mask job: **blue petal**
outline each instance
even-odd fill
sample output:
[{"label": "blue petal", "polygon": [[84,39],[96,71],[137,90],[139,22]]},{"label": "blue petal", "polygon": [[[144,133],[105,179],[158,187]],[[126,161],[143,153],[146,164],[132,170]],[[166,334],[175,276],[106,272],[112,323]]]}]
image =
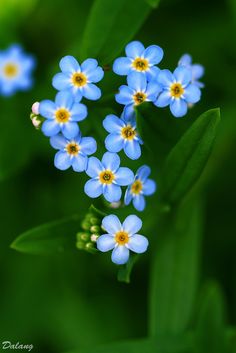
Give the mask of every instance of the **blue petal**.
[{"label": "blue petal", "polygon": [[103,191],[102,184],[100,184],[98,180],[94,179],[91,179],[87,181],[84,187],[84,191],[88,196],[92,198],[96,198],[100,196],[101,195]]},{"label": "blue petal", "polygon": [[192,78],[191,70],[185,67],[181,66],[180,66],[176,68],[173,74],[177,82],[179,82],[184,86],[188,85],[190,82]]},{"label": "blue petal", "polygon": [[58,134],[58,133],[60,130],[60,125],[54,120],[47,120],[43,122],[42,127],[41,129],[45,136],[51,137],[52,136]]},{"label": "blue petal", "polygon": [[73,157],[72,162],[72,167],[75,172],[82,172],[86,170],[88,161],[88,157],[84,155],[78,154],[78,155]]},{"label": "blue petal", "polygon": [[135,208],[135,209],[141,212],[144,210],[146,204],[145,199],[143,195],[139,194],[140,195],[135,195],[133,199],[133,204]]},{"label": "blue petal", "polygon": [[118,232],[121,231],[121,224],[118,217],[115,215],[109,215],[105,217],[104,217],[102,221],[102,226],[106,231],[108,233],[113,235]]},{"label": "blue petal", "polygon": [[161,92],[157,99],[154,103],[157,107],[162,107],[160,108],[168,106],[171,102],[171,96],[169,90],[163,90],[165,91]]},{"label": "blue petal", "polygon": [[81,71],[85,73],[87,75],[89,73],[90,73],[96,69],[98,65],[98,61],[97,60],[92,58],[89,58],[84,61],[83,62],[81,65]]},{"label": "blue petal", "polygon": [[125,141],[124,150],[125,154],[131,159],[134,160],[138,159],[141,155],[141,150],[139,142],[136,140],[127,140],[128,141]]},{"label": "blue petal", "polygon": [[129,205],[133,197],[130,191],[130,187],[129,186],[126,190],[124,200],[125,205]]},{"label": "blue petal", "polygon": [[83,94],[85,98],[92,100],[98,100],[101,96],[101,92],[100,88],[99,88],[95,85],[91,83],[89,83],[82,87],[82,94]]},{"label": "blue petal", "polygon": [[122,193],[121,190],[120,186],[116,185],[112,183],[113,184],[105,185],[103,192],[105,199],[109,202],[118,202],[121,198]]},{"label": "blue petal", "polygon": [[96,69],[91,72],[88,73],[87,76],[89,82],[92,82],[96,83],[100,81],[101,81],[104,76],[104,72],[102,68],[99,65]]},{"label": "blue petal", "polygon": [[71,159],[67,152],[62,151],[58,151],[60,152],[57,152],[54,159],[54,163],[55,167],[59,169],[60,170],[64,170],[68,169],[71,165]]},{"label": "blue petal", "polygon": [[120,57],[115,60],[113,66],[113,71],[118,75],[127,75],[131,69],[132,60],[130,58],[124,57]]},{"label": "blue petal", "polygon": [[141,92],[145,91],[147,86],[147,82],[146,75],[140,72],[133,71],[128,75],[127,80],[128,86],[135,90],[136,91]]},{"label": "blue petal", "polygon": [[139,254],[143,253],[147,250],[149,243],[147,238],[141,235],[137,234],[131,237],[130,237],[129,241],[127,245],[128,248],[132,251]]},{"label": "blue petal", "polygon": [[127,232],[130,235],[136,234],[141,228],[142,226],[142,222],[140,218],[135,215],[129,215],[125,220],[123,223],[123,230]]},{"label": "blue petal", "polygon": [[151,170],[149,166],[145,165],[142,166],[138,169],[136,174],[138,179],[142,181],[143,182],[145,182],[149,176],[151,172]]},{"label": "blue petal", "polygon": [[204,74],[204,67],[202,65],[198,64],[194,64],[193,66],[192,64],[192,77],[193,81],[200,79]]},{"label": "blue petal", "polygon": [[124,118],[125,120],[129,119],[133,117],[135,113],[134,109],[134,105],[132,101],[132,104],[129,104],[125,106],[123,112]]},{"label": "blue petal", "polygon": [[62,71],[63,72],[67,73],[71,73],[75,72],[80,71],[80,67],[76,59],[72,56],[68,56],[70,55],[63,57],[60,61],[59,65]]},{"label": "blue petal", "polygon": [[61,107],[65,108],[69,110],[71,109],[74,102],[74,100],[72,94],[68,91],[60,91],[62,92],[58,92],[56,95],[55,101],[57,108]]},{"label": "blue petal", "polygon": [[171,104],[170,107],[171,112],[176,118],[184,116],[187,112],[187,103],[182,99],[174,99]]},{"label": "blue petal", "polygon": [[136,128],[136,115],[134,111],[129,116],[124,114],[124,109],[121,115],[121,119],[125,122],[126,125],[129,124],[134,128]]},{"label": "blue petal", "polygon": [[88,166],[86,172],[87,175],[93,178],[97,177],[102,170],[104,169],[101,163],[98,158],[94,157],[90,157],[88,161]]},{"label": "blue petal", "polygon": [[124,139],[122,138],[120,133],[113,133],[108,135],[105,140],[105,146],[108,151],[111,152],[115,153],[120,152],[124,145]]},{"label": "blue petal", "polygon": [[146,180],[143,184],[143,190],[142,188],[143,194],[148,196],[153,194],[154,192],[155,194],[156,189],[156,185],[155,181],[154,181],[150,179]]},{"label": "blue petal", "polygon": [[148,60],[150,65],[155,65],[159,63],[162,59],[164,54],[162,48],[156,45],[152,45],[148,47],[147,47],[144,52],[143,55],[144,58]]},{"label": "blue petal", "polygon": [[159,83],[165,88],[169,88],[169,86],[173,83],[175,79],[173,75],[170,71],[165,69],[166,70],[161,70],[161,71],[158,76],[157,79],[158,83]]},{"label": "blue petal", "polygon": [[153,80],[157,81],[158,76],[161,71],[158,67],[154,66],[152,66],[146,73],[146,74],[148,81],[152,81]]},{"label": "blue petal", "polygon": [[107,234],[102,234],[97,240],[97,248],[102,252],[106,252],[111,250],[115,247],[116,243],[114,237],[111,236]]},{"label": "blue petal", "polygon": [[118,246],[116,247],[115,247],[112,253],[112,257],[111,258],[113,263],[120,265],[124,264],[128,261],[129,257],[129,249],[127,247],[123,246]]},{"label": "blue petal", "polygon": [[126,186],[131,184],[134,180],[134,175],[132,171],[129,168],[125,167],[120,167],[117,171],[115,175],[115,181],[118,185],[122,186]]},{"label": "blue petal", "polygon": [[52,147],[59,150],[63,150],[67,144],[68,142],[64,136],[60,134],[53,136],[50,138],[50,143]]},{"label": "blue petal", "polygon": [[200,100],[201,96],[201,92],[199,88],[194,84],[191,84],[185,88],[184,95],[185,100],[189,103],[196,103]]},{"label": "blue petal", "polygon": [[48,119],[52,119],[54,118],[54,114],[56,109],[55,103],[49,100],[44,100],[40,102],[39,109],[39,114]]},{"label": "blue petal", "polygon": [[123,126],[125,125],[122,119],[119,118],[115,115],[111,114],[107,116],[106,117],[103,121],[103,126],[107,132],[108,131],[110,133],[118,133]]},{"label": "blue petal", "polygon": [[120,162],[120,157],[115,153],[107,152],[103,155],[102,159],[102,163],[105,169],[108,169],[114,172],[119,168]]},{"label": "blue petal", "polygon": [[96,152],[97,148],[97,144],[95,139],[91,137],[83,137],[80,142],[80,144],[81,152],[87,155],[90,155]]},{"label": "blue petal", "polygon": [[179,66],[189,66],[191,65],[192,59],[190,55],[188,54],[184,54],[180,59],[178,63]]},{"label": "blue petal", "polygon": [[153,81],[152,81],[147,84],[146,95],[147,93],[147,99],[150,101],[155,101],[157,98],[158,94],[162,91],[162,87],[157,82]]},{"label": "blue petal", "polygon": [[80,121],[84,120],[87,116],[88,113],[87,108],[84,104],[78,103],[74,103],[72,107],[70,112],[71,114],[71,120],[74,121]]},{"label": "blue petal", "polygon": [[70,91],[73,97],[75,102],[77,103],[81,101],[83,96],[81,90],[79,88],[74,86],[75,87],[71,87],[69,91]]},{"label": "blue petal", "polygon": [[77,123],[75,122],[68,122],[62,125],[61,130],[64,136],[69,139],[74,138],[79,132],[79,127]]},{"label": "blue petal", "polygon": [[133,103],[133,96],[134,92],[133,91],[130,87],[123,85],[119,87],[119,93],[115,95],[115,100],[120,104],[126,105],[132,103]]},{"label": "blue petal", "polygon": [[141,57],[145,49],[145,48],[141,42],[137,41],[131,41],[125,48],[125,50],[127,57],[134,59],[137,57]]},{"label": "blue petal", "polygon": [[68,76],[63,73],[57,73],[53,78],[52,83],[53,87],[58,90],[65,90],[69,88],[70,88],[70,80]]}]

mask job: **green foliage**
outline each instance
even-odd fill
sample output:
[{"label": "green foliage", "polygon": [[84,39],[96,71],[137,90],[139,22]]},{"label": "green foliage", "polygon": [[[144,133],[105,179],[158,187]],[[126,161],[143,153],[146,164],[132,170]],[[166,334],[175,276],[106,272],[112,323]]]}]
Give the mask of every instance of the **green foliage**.
[{"label": "green foliage", "polygon": [[199,277],[199,258],[201,241],[202,225],[202,215],[201,204],[189,200],[186,204],[181,207],[176,214],[169,214],[164,221],[164,223],[159,230],[161,239],[154,253],[151,269],[150,308],[149,312],[150,316],[150,334],[154,336],[166,334],[179,334],[185,331],[189,324],[192,313]]},{"label": "green foliage", "polygon": [[130,257],[128,262],[124,265],[120,266],[120,268],[118,271],[118,275],[117,277],[120,282],[130,283],[130,278],[131,272],[133,268],[134,265],[138,259],[139,255],[135,254],[132,254]]},{"label": "green foliage", "polygon": [[85,30],[81,50],[83,58],[92,57],[98,57],[103,64],[108,64],[119,54],[123,51],[124,47],[133,37],[145,20],[150,12],[150,6],[143,0],[136,0],[135,5],[132,1],[122,0],[113,1],[107,0],[95,0],[88,19]]},{"label": "green foliage", "polygon": [[159,4],[160,0],[146,0],[147,3],[154,8],[156,8]]}]

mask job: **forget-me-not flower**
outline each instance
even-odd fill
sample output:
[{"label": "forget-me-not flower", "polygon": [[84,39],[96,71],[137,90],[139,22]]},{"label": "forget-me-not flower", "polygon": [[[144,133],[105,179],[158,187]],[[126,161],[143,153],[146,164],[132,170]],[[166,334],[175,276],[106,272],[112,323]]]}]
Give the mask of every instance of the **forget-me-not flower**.
[{"label": "forget-me-not flower", "polygon": [[117,58],[114,62],[113,66],[113,70],[116,74],[121,75],[129,75],[133,71],[141,72],[145,74],[148,80],[152,80],[156,77],[160,70],[156,65],[162,60],[163,56],[163,50],[159,46],[155,45],[150,46],[145,49],[142,43],[138,41],[132,41],[125,47],[126,57]]},{"label": "forget-me-not flower", "polygon": [[79,103],[75,103],[73,97],[70,92],[60,92],[56,94],[55,102],[48,100],[44,100],[40,102],[39,109],[39,114],[46,118],[42,125],[42,131],[45,135],[50,137],[56,135],[61,131],[64,136],[69,139],[75,137],[79,132],[79,127],[77,122],[81,121],[85,119],[87,115],[87,107],[83,104]]},{"label": "forget-me-not flower", "polygon": [[119,93],[115,97],[116,101],[121,104],[125,105],[124,112],[124,116],[129,118],[134,112],[134,107],[144,102],[150,101],[154,102],[161,91],[161,86],[155,81],[148,82],[144,74],[134,71],[133,70],[127,78],[128,85],[122,85],[119,89]]},{"label": "forget-me-not flower", "polygon": [[9,96],[13,94],[18,90],[23,91],[27,90],[31,88],[33,82],[32,77],[32,71],[35,66],[35,60],[32,56],[27,54],[23,52],[21,46],[17,45],[13,45],[4,51],[0,51],[0,94],[5,96]]},{"label": "forget-me-not flower", "polygon": [[130,204],[131,200],[133,202],[133,206],[139,211],[143,211],[145,207],[145,196],[148,196],[153,194],[156,190],[156,184],[153,180],[148,178],[151,172],[150,168],[148,166],[144,165],[137,170],[137,171],[134,182],[130,185],[128,187],[126,191],[124,201],[126,205]]},{"label": "forget-me-not flower", "polygon": [[159,74],[157,80],[163,86],[163,90],[160,94],[157,99],[154,103],[157,107],[165,107],[170,105],[170,109],[172,114],[176,117],[182,117],[187,113],[188,103],[195,103],[199,101],[201,96],[201,91],[196,85],[191,83],[192,81],[192,75],[190,70],[182,66],[178,66],[175,70],[173,74],[168,70],[162,70]]},{"label": "forget-me-not flower", "polygon": [[141,155],[141,151],[140,144],[143,143],[137,132],[136,127],[136,120],[134,115],[127,118],[123,117],[123,115],[119,118],[111,113],[104,119],[103,124],[104,127],[110,134],[106,137],[105,142],[106,149],[111,152],[118,152],[124,149],[125,154],[132,160],[138,159]]},{"label": "forget-me-not flower", "polygon": [[112,250],[112,254],[111,258],[113,263],[120,265],[124,264],[129,260],[130,251],[140,254],[146,251],[149,243],[147,238],[137,233],[142,227],[142,220],[135,215],[129,215],[122,224],[120,222],[117,216],[113,215],[110,215],[103,218],[102,226],[108,234],[104,234],[100,236],[97,240],[97,247],[99,251],[106,252]]},{"label": "forget-me-not flower", "polygon": [[192,83],[196,84],[199,88],[203,88],[204,86],[204,84],[198,80],[204,75],[204,68],[202,65],[198,64],[192,64],[192,57],[188,54],[184,54],[180,59],[178,63],[178,66],[183,66],[191,70],[192,76]]},{"label": "forget-me-not flower", "polygon": [[120,167],[120,158],[116,153],[106,152],[103,156],[101,161],[95,157],[90,157],[88,161],[88,166],[86,171],[87,175],[92,178],[86,182],[84,189],[85,192],[89,197],[94,198],[99,197],[102,193],[108,202],[118,202],[121,198],[121,186],[126,186],[133,182],[134,178],[133,172],[128,168],[124,167]]},{"label": "forget-me-not flower", "polygon": [[56,74],[53,78],[53,87],[60,91],[69,91],[73,95],[74,99],[78,102],[84,97],[91,100],[98,100],[101,96],[101,90],[94,83],[101,81],[104,75],[103,69],[99,66],[96,59],[88,58],[80,65],[76,59],[72,56],[66,56],[61,59],[59,65],[62,72]]},{"label": "forget-me-not flower", "polygon": [[96,152],[97,146],[95,139],[91,137],[82,137],[81,132],[77,136],[71,139],[66,139],[63,135],[59,134],[54,136],[50,138],[50,143],[54,149],[60,150],[56,154],[54,159],[54,163],[55,167],[61,170],[65,170],[71,167],[76,172],[82,172],[86,170],[88,161],[88,156]]}]

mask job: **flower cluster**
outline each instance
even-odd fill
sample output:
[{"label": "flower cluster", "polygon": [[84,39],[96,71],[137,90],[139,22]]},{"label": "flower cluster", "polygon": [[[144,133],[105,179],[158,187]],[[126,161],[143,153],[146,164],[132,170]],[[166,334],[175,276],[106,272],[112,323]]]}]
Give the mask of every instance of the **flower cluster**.
[{"label": "flower cluster", "polygon": [[[125,49],[126,57],[117,58],[113,65],[113,70],[116,74],[127,76],[127,85],[122,85],[115,97],[116,101],[124,106],[121,116],[110,114],[103,119],[103,127],[108,133],[104,142],[107,151],[103,155],[101,160],[91,155],[97,151],[97,143],[93,137],[83,137],[78,123],[87,118],[88,112],[86,105],[80,101],[84,98],[95,101],[101,97],[101,90],[95,85],[104,77],[104,72],[95,59],[88,58],[80,65],[74,57],[68,55],[60,60],[60,72],[53,77],[52,85],[59,91],[56,95],[55,101],[45,100],[33,104],[31,119],[36,128],[41,127],[42,132],[49,137],[51,146],[57,150],[54,161],[55,166],[62,171],[71,167],[75,172],[84,172],[91,178],[84,184],[84,192],[91,198],[96,198],[103,195],[106,201],[112,204],[121,205],[122,193],[122,187],[127,186],[124,196],[124,206],[128,205],[132,202],[135,209],[140,212],[144,210],[146,203],[145,197],[153,194],[156,190],[156,182],[149,178],[151,171],[150,167],[146,165],[140,166],[135,175],[130,168],[121,166],[121,160],[118,154],[123,150],[127,157],[132,160],[140,159],[142,153],[141,147],[144,143],[138,133],[136,122],[135,106],[147,101],[158,107],[165,107],[169,105],[172,113],[175,117],[180,117],[186,114],[189,104],[193,104],[199,101],[203,85],[199,80],[203,74],[203,67],[196,64],[192,65],[190,56],[186,54],[180,59],[178,66],[172,74],[169,70],[162,70],[157,66],[163,58],[163,51],[159,46],[153,45],[146,48],[139,42],[135,41],[128,44]],[[147,238],[137,233],[143,225],[141,219],[135,215],[128,215],[122,225],[116,215],[106,215],[103,219],[91,216],[91,211],[86,216],[81,226],[84,231],[77,234],[77,248],[93,252],[99,251],[104,252],[112,250],[112,261],[116,264],[125,264],[128,260],[131,251],[139,254],[145,252],[148,246]]]},{"label": "flower cluster", "polygon": [[0,95],[7,96],[11,96],[17,91],[25,91],[31,88],[33,82],[32,77],[32,71],[35,66],[35,59],[30,55],[24,53],[22,47],[18,45],[12,45],[4,51],[0,51]]}]

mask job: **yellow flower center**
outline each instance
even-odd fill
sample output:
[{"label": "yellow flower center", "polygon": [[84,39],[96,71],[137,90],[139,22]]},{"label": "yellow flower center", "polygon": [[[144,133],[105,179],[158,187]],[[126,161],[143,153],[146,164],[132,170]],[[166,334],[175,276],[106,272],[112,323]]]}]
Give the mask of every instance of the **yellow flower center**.
[{"label": "yellow flower center", "polygon": [[73,74],[71,80],[74,86],[78,87],[82,87],[82,86],[86,85],[87,81],[87,77],[82,73],[79,73],[77,72]]},{"label": "yellow flower center", "polygon": [[147,60],[143,58],[137,58],[133,61],[132,66],[138,71],[142,71],[140,72],[147,71],[149,68],[149,64],[148,60]]},{"label": "yellow flower center", "polygon": [[184,92],[184,89],[180,83],[175,83],[171,85],[170,88],[170,93],[172,97],[176,98],[180,98]]},{"label": "yellow flower center", "polygon": [[55,117],[58,123],[65,123],[69,121],[70,117],[70,113],[67,109],[61,108],[57,110],[55,114]]},{"label": "yellow flower center", "polygon": [[116,233],[115,237],[115,241],[120,245],[126,245],[124,244],[128,243],[129,239],[128,233],[123,231],[120,231]]},{"label": "yellow flower center", "polygon": [[78,153],[80,149],[80,147],[76,142],[72,142],[68,144],[67,143],[66,149],[68,154],[73,155],[71,156],[76,156]]},{"label": "yellow flower center", "polygon": [[3,71],[5,75],[7,78],[11,78],[15,77],[18,73],[19,69],[17,65],[13,63],[9,63],[4,66]]},{"label": "yellow flower center", "polygon": [[129,140],[133,140],[136,135],[136,132],[134,128],[129,125],[128,125],[124,127],[123,127],[121,131],[121,134],[123,138]]},{"label": "yellow flower center", "polygon": [[138,105],[142,103],[146,100],[147,96],[145,93],[141,92],[138,92],[133,95],[133,99],[135,103],[135,105]]},{"label": "yellow flower center", "polygon": [[135,195],[137,195],[142,191],[143,187],[143,185],[141,181],[139,180],[137,180],[132,184],[131,189],[131,193]]},{"label": "yellow flower center", "polygon": [[113,181],[115,177],[115,175],[109,170],[106,170],[102,171],[99,175],[99,179],[102,184],[111,184]]}]

